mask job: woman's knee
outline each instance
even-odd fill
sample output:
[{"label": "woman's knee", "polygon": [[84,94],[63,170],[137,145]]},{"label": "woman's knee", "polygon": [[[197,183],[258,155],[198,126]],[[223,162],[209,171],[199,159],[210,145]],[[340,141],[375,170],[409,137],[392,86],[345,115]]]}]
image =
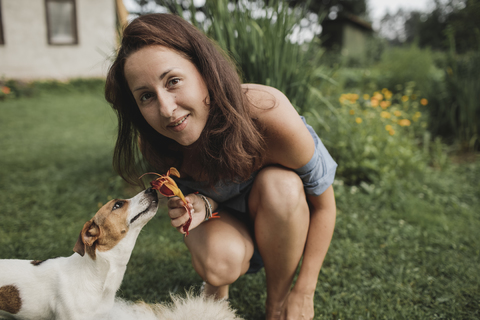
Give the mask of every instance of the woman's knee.
[{"label": "woman's knee", "polygon": [[227,243],[224,242],[212,244],[205,250],[203,254],[196,254],[192,252],[192,263],[194,268],[204,281],[214,286],[228,285],[236,281],[243,273],[244,265],[246,260],[245,257],[245,245],[239,245],[235,243]]},{"label": "woman's knee", "polygon": [[306,196],[304,190],[303,184],[299,176],[291,170],[280,167],[268,167],[261,170],[256,177],[251,193],[249,201],[249,205],[251,212],[255,214],[259,210],[268,208],[273,210],[262,210],[269,214],[281,215],[278,218],[289,219],[290,215],[296,213],[299,208],[306,208],[308,213],[308,207],[306,203]]},{"label": "woman's knee", "polygon": [[250,259],[253,254],[254,246],[253,241],[249,233],[247,226],[239,220],[225,212],[220,212],[220,219],[215,219],[199,226],[190,232],[190,236],[184,240],[192,256],[192,264],[197,273],[207,282],[212,285],[217,286],[233,283],[239,277],[247,271]]}]

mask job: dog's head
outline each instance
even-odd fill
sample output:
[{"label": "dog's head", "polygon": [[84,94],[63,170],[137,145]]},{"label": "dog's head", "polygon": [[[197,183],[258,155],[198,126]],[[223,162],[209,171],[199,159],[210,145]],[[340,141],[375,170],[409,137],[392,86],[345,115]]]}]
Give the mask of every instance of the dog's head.
[{"label": "dog's head", "polygon": [[137,234],[150,219],[155,215],[158,208],[158,197],[155,190],[149,188],[130,199],[124,200],[115,199],[110,201],[101,208],[90,221],[86,222],[80,234],[76,244],[73,250],[82,256],[86,253],[94,260],[96,257],[96,251],[107,251],[113,248],[130,232]]}]

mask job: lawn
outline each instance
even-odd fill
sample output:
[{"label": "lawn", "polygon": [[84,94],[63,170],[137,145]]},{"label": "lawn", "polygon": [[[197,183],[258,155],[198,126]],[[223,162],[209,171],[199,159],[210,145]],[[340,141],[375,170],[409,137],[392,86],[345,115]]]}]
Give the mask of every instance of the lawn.
[{"label": "lawn", "polygon": [[[480,160],[448,166],[441,170],[428,169],[425,175],[410,183],[390,198],[372,192],[372,186],[345,186],[338,180],[335,185],[338,213],[335,234],[319,278],[315,299],[316,319],[480,319],[480,238],[477,233],[480,228]],[[92,217],[100,205],[112,198],[132,197],[139,190],[125,185],[113,171],[111,165],[116,123],[115,115],[103,98],[101,88],[95,90],[44,90],[34,97],[9,99],[0,102],[0,258],[39,259],[70,255],[83,224]],[[170,292],[182,293],[191,287],[198,289],[202,281],[191,267],[189,254],[180,235],[170,225],[163,207],[140,235],[128,267],[119,295],[128,299],[154,302],[168,299]],[[231,286],[230,295],[232,305],[247,319],[264,319],[265,277],[263,271],[255,275],[244,276]]]}]

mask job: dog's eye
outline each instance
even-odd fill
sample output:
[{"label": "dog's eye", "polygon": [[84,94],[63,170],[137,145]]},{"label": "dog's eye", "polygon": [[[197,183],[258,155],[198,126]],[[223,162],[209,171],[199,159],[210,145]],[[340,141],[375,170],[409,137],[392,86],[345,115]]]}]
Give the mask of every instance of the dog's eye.
[{"label": "dog's eye", "polygon": [[124,205],[124,201],[117,201],[112,208],[112,210],[115,210],[120,208]]}]

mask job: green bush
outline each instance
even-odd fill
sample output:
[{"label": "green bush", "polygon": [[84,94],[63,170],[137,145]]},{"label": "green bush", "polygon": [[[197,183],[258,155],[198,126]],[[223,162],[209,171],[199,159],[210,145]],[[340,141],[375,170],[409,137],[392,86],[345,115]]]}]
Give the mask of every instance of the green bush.
[{"label": "green bush", "polygon": [[31,96],[34,94],[34,90],[32,84],[27,82],[10,79],[11,80],[6,80],[0,81],[0,101],[9,98],[18,98],[24,96]]},{"label": "green bush", "polygon": [[28,82],[12,79],[0,81],[0,101],[2,100],[16,98],[37,96],[42,93],[62,93],[85,92],[89,92],[102,93],[105,85],[105,80],[101,78],[77,78],[75,79],[71,79],[67,81],[47,80]]},{"label": "green bush", "polygon": [[345,90],[359,90],[363,92],[370,90],[378,90],[386,87],[395,92],[402,92],[411,82],[430,101],[428,111],[430,121],[428,128],[434,137],[440,137],[451,144],[458,143],[462,149],[473,150],[480,149],[480,90],[480,52],[476,51],[461,55],[454,53],[432,52],[427,49],[421,49],[414,45],[407,47],[396,47],[385,50],[382,55],[380,62],[370,69],[343,68],[337,71],[334,78],[340,84],[339,88]]},{"label": "green bush", "polygon": [[436,68],[434,57],[431,51],[427,49],[421,49],[414,45],[407,47],[396,47],[390,48],[384,51],[381,57],[381,61],[373,68],[377,76],[377,82],[378,88],[390,88],[395,91],[399,91],[396,86],[402,86],[409,82],[415,82],[416,86],[421,92],[425,92],[429,91],[432,79],[441,72]]},{"label": "green bush", "polygon": [[[358,94],[354,93],[342,94],[339,99],[340,106],[336,107],[337,103],[333,102],[328,110],[312,110],[306,114],[309,122],[315,124],[316,128],[330,152],[339,165],[338,169],[338,177],[349,185],[386,183],[392,185],[396,179],[421,173],[431,160],[429,155],[435,144],[426,145],[425,149],[419,148],[425,137],[430,141],[425,129],[427,127],[426,118],[422,111],[428,101],[414,93],[413,87],[409,86],[403,92],[394,94],[391,90],[385,89],[369,94]],[[437,160],[438,163],[444,164],[444,162]]]}]

